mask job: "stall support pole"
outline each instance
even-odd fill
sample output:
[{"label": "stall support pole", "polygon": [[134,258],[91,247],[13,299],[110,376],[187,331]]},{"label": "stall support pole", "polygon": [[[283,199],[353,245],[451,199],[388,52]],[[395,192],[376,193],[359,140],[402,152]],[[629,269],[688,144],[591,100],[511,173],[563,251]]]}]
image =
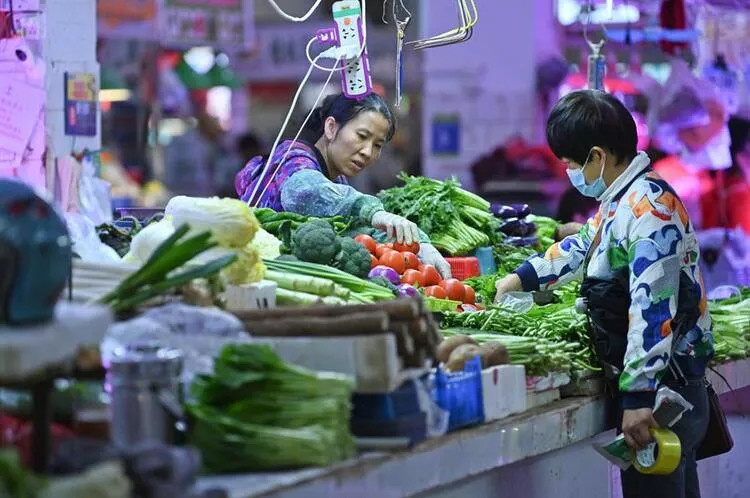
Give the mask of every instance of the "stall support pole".
[{"label": "stall support pole", "polygon": [[51,429],[53,414],[52,396],[53,388],[53,381],[48,379],[34,383],[31,388],[32,404],[32,466],[34,471],[41,473],[45,472],[48,467],[51,448]]}]

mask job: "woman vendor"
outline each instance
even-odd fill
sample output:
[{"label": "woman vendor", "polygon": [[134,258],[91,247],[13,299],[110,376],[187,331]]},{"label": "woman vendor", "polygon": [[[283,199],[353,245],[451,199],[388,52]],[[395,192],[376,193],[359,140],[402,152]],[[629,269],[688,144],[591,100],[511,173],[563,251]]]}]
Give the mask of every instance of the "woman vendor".
[{"label": "woman vendor", "polygon": [[623,497],[696,498],[700,496],[696,466],[696,451],[705,436],[709,419],[708,396],[704,378],[706,366],[713,353],[711,323],[699,265],[699,249],[695,231],[683,204],[670,185],[653,172],[647,155],[636,151],[637,138],[635,122],[623,104],[607,93],[587,90],[570,93],[557,103],[547,122],[547,139],[552,150],[566,165],[571,184],[585,196],[599,200],[599,211],[580,231],[551,246],[545,254],[531,257],[511,274],[497,282],[498,298],[510,291],[550,290],[582,277],[581,293],[586,305],[598,359],[619,401],[619,426],[628,445],[639,450],[652,441],[649,429],[658,425],[652,414],[657,389],[664,384],[679,393],[694,406],[672,428],[682,443],[682,457],[678,469],[670,475],[643,475],[631,467],[622,473]]},{"label": "woman vendor", "polygon": [[434,265],[444,278],[450,277],[450,266],[414,223],[401,216],[387,212],[376,197],[360,193],[348,184],[347,179],[361,173],[378,159],[385,144],[392,138],[396,126],[393,114],[380,96],[372,94],[361,100],[354,100],[340,94],[327,97],[311,116],[300,140],[280,142],[263,173],[267,157],[255,156],[237,175],[235,181],[236,190],[241,199],[255,206],[319,217],[345,216],[356,221],[358,225],[371,227],[385,232],[388,237],[402,243],[420,242],[419,258],[425,263]]}]

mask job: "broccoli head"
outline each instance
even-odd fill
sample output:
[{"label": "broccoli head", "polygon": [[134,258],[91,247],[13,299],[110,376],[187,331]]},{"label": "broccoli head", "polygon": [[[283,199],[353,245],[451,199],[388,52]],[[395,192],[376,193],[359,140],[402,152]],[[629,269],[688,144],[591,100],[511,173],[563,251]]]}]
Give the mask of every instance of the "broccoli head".
[{"label": "broccoli head", "polygon": [[337,268],[360,278],[367,278],[371,267],[371,256],[367,249],[362,245],[350,238],[346,237],[341,239],[341,250],[335,258],[333,265]]},{"label": "broccoli head", "polygon": [[329,265],[341,249],[339,238],[330,223],[324,220],[315,220],[301,224],[292,237],[292,252],[299,260],[315,263]]}]

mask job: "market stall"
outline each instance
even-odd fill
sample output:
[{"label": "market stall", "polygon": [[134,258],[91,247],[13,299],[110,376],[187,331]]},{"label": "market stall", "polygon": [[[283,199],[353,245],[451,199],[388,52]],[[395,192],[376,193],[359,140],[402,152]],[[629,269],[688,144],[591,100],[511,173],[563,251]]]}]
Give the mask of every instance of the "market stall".
[{"label": "market stall", "polygon": [[[367,51],[367,2],[344,0],[331,5],[332,25],[311,35],[305,51],[310,65],[269,154],[253,157],[234,177],[235,198],[211,196],[210,190],[163,199],[158,207],[115,209],[98,174],[98,153],[85,149],[50,160],[49,193],[19,182],[30,152],[14,157],[13,176],[0,182],[0,496],[50,498],[84,495],[143,498],[421,496],[619,497],[619,469],[668,474],[679,464],[679,437],[669,428],[695,407],[653,375],[643,392],[651,396],[658,444],[637,452],[614,431],[611,390],[629,392],[617,383],[623,373],[605,361],[593,313],[572,267],[590,269],[589,248],[618,207],[603,208],[585,225],[545,216],[569,182],[559,158],[547,146],[533,145],[530,132],[465,163],[457,175],[397,175],[397,185],[369,196],[346,182],[374,162],[395,131],[395,117],[374,87]],[[742,278],[721,278],[711,261],[705,280],[699,268],[712,249],[731,259],[730,270],[748,269],[743,235],[722,228],[711,241],[695,236],[684,205],[669,187],[657,199],[628,197],[629,215],[682,223],[677,237],[696,244],[669,258],[647,252],[633,267],[688,280],[689,292],[671,288],[636,298],[662,307],[641,310],[653,344],[688,341],[683,317],[670,309],[696,296],[686,362],[705,352],[708,380],[718,394],[736,440],[700,464],[712,498],[747,489],[747,482],[718,475],[743,473],[750,380],[750,289]],[[405,39],[412,13],[401,0],[394,0],[383,13],[384,24],[396,34],[396,107],[402,106],[403,50],[429,51],[451,44],[460,54],[479,20],[476,2],[457,0],[459,27],[421,39]],[[592,48],[588,77],[568,78],[553,66],[536,90],[545,98],[585,85],[619,95],[626,115],[637,106],[637,89],[624,78],[603,78],[602,44]],[[248,37],[235,13],[249,16],[251,2],[238,0],[211,10],[210,41]],[[433,152],[445,155],[439,169],[459,168],[445,158],[459,157],[460,120],[453,114],[433,121]],[[328,73],[315,101],[293,139],[282,140],[300,94],[314,68]],[[626,268],[638,258],[635,242],[672,234],[667,226],[648,238],[613,243],[600,266]],[[595,147],[602,193],[606,167],[641,180],[651,174],[649,165],[608,164],[597,144],[579,158],[581,176]],[[684,143],[701,134],[665,118],[661,122]],[[163,2],[174,25],[186,29],[181,2]],[[682,63],[673,60],[673,81],[699,84]],[[673,370],[676,349],[666,349],[650,364]],[[724,121],[711,122],[711,104],[693,102],[695,113],[720,129]],[[668,36],[685,28],[669,25],[655,42],[682,46]],[[576,15],[585,30],[596,12],[591,3]],[[534,273],[530,287],[520,280],[534,262],[549,273]],[[341,76],[341,88],[323,100],[333,75]],[[285,20],[302,23],[309,17],[294,17],[270,2]],[[473,132],[473,152],[490,147]],[[134,11],[138,22],[150,19],[149,8]],[[102,2],[103,12],[118,13],[116,2]],[[512,292],[503,290],[508,277],[520,281]],[[168,36],[184,40],[192,35],[176,30]],[[673,265],[650,270],[663,257]],[[674,111],[682,101],[676,96],[667,107]],[[325,58],[341,67],[321,67]],[[667,464],[658,458],[668,447]]]}]

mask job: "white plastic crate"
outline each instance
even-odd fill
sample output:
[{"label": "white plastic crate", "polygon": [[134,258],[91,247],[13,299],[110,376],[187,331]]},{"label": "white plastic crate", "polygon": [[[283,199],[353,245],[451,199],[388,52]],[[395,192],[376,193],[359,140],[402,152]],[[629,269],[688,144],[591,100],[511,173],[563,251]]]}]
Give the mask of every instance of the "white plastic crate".
[{"label": "white plastic crate", "polygon": [[225,291],[226,305],[227,310],[234,312],[251,310],[272,308],[276,307],[276,295],[277,283],[265,280],[257,283],[238,285],[228,285]]},{"label": "white plastic crate", "polygon": [[482,371],[482,385],[485,421],[498,420],[514,414],[520,413],[526,410],[527,399],[526,394],[526,382],[525,369],[523,365],[501,365],[488,368]]}]

